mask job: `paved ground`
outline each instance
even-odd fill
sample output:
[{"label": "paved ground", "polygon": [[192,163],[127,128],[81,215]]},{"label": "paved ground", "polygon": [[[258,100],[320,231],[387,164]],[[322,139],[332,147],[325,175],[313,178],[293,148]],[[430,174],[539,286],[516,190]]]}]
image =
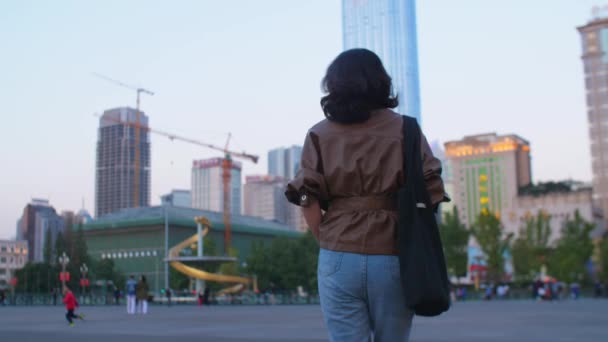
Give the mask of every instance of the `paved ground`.
[{"label": "paved ground", "polygon": [[[327,341],[326,332],[318,306],[227,306],[198,308],[193,306],[175,306],[171,308],[152,306],[147,316],[127,316],[122,307],[86,307],[81,311],[88,315],[86,322],[77,322],[75,327],[69,328],[63,317],[64,311],[59,307],[0,307],[0,340],[24,342],[31,341],[111,341],[146,342],[167,341],[246,341]],[[554,303],[516,302],[480,302],[458,303],[446,314],[438,318],[428,319],[416,318],[411,341],[417,342],[448,342],[514,341],[518,342],[537,341],[578,341],[608,341],[608,300]]]}]

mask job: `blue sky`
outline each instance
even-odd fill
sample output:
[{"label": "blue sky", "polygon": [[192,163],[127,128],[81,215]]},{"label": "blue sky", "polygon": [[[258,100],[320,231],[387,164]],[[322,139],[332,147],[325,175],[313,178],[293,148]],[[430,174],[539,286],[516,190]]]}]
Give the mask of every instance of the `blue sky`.
[{"label": "blue sky", "polygon": [[[16,220],[31,197],[49,198],[56,209],[78,210],[84,197],[87,210],[94,211],[94,171],[97,120],[92,115],[109,108],[135,104],[134,93],[91,76],[93,71],[156,91],[156,95],[141,100],[152,127],[217,144],[223,143],[229,131],[234,135],[232,147],[263,156],[259,165],[244,163],[245,174],[266,173],[266,152],[273,147],[302,143],[306,130],[323,117],[319,107],[320,81],[328,64],[341,50],[340,0],[109,1],[9,1],[0,2],[0,116],[0,142],[2,165],[0,169],[0,238],[14,237]],[[534,181],[572,178],[590,181],[591,175],[580,43],[575,27],[586,23],[591,17],[591,7],[602,2],[589,0],[522,0],[500,1],[474,0],[418,0],[418,29],[422,111],[425,131],[430,140],[447,141],[471,134],[491,132],[520,134],[531,142]],[[175,188],[189,188],[191,159],[213,157],[218,153],[152,135],[152,203],[159,203],[159,196]]]}]

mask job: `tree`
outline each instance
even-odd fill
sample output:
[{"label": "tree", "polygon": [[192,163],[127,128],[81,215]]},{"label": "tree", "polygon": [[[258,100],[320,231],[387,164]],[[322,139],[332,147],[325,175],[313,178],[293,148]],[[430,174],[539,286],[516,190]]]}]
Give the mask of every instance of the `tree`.
[{"label": "tree", "polygon": [[600,254],[599,258],[600,262],[600,274],[604,281],[608,281],[608,236],[604,236],[600,244],[599,254]]},{"label": "tree", "polygon": [[169,275],[169,284],[170,288],[180,290],[189,288],[190,282],[190,278],[187,277],[187,276],[180,272],[172,268],[170,268]]},{"label": "tree", "polygon": [[536,217],[530,217],[526,218],[524,225],[520,228],[518,236],[511,249],[516,277],[525,281],[529,281],[534,274],[538,274],[541,270],[542,265],[546,264],[546,259],[549,253],[549,241],[551,233],[550,221],[550,217],[542,211],[539,211]]},{"label": "tree", "polygon": [[59,232],[56,237],[55,242],[54,255],[55,259],[59,256],[63,254],[65,251],[66,255],[68,252],[64,237],[62,232]]},{"label": "tree", "polygon": [[125,281],[125,275],[121,272],[116,269],[114,261],[111,259],[102,259],[94,263],[93,272],[96,279],[99,280],[112,281],[113,285],[123,289]]},{"label": "tree", "polygon": [[593,253],[593,243],[589,234],[594,228],[594,224],[588,222],[583,219],[578,211],[576,211],[573,219],[567,220],[562,230],[562,235],[558,241],[555,249],[550,258],[549,267],[550,274],[560,280],[568,282],[573,282],[581,280],[586,273],[586,264],[590,259]]},{"label": "tree", "polygon": [[471,228],[472,233],[486,257],[487,279],[497,282],[501,281],[504,271],[504,255],[508,248],[513,237],[513,233],[504,234],[500,220],[493,214],[486,210],[481,213],[474,224]]},{"label": "tree", "polygon": [[78,265],[79,268],[82,263],[90,263],[90,259],[88,255],[88,248],[84,234],[82,224],[79,224],[78,228],[77,228],[75,236],[73,235],[73,239],[72,241],[73,245],[71,249],[73,254],[70,257],[74,264]]},{"label": "tree", "polygon": [[520,281],[529,282],[540,270],[540,264],[536,259],[532,249],[527,240],[518,237],[514,242],[511,248],[511,252],[513,260],[514,271],[516,280]]},{"label": "tree", "polygon": [[267,249],[261,241],[253,241],[251,246],[251,250],[249,255],[246,261],[247,265],[248,272],[253,275],[257,276],[258,286],[261,288],[266,288],[270,285],[269,280],[272,266]]},{"label": "tree", "polygon": [[282,289],[295,290],[298,286],[302,286],[307,292],[316,292],[317,288],[317,278],[316,271],[318,259],[319,247],[312,233],[308,232],[297,239],[291,239],[284,237],[280,237],[273,240],[270,246],[265,246],[260,242],[253,242],[251,252],[247,260],[248,267],[248,271],[252,274],[257,276],[259,287],[263,289],[271,287]]},{"label": "tree", "polygon": [[219,273],[226,275],[239,275],[240,271],[239,273],[240,266],[238,263],[238,250],[233,247],[230,247],[228,252],[228,256],[233,257],[237,259],[237,262],[222,263],[219,268]]},{"label": "tree", "polygon": [[56,268],[47,263],[29,263],[23,268],[16,271],[14,275],[18,280],[16,291],[20,292],[35,293],[49,293],[53,287],[55,289],[58,285],[58,280],[57,276],[58,272]]},{"label": "tree", "polygon": [[43,252],[43,259],[44,263],[50,264],[53,263],[53,254],[52,237],[51,230],[47,229],[45,233]]},{"label": "tree", "polygon": [[[72,215],[72,218],[67,220],[66,221],[65,228],[63,232],[63,236],[65,244],[66,252],[66,254],[70,256],[71,258],[74,254],[74,249],[76,245],[76,243],[74,240],[74,234],[73,227],[74,219]],[[82,225],[81,223],[80,228]]]},{"label": "tree", "polygon": [[457,209],[455,206],[452,212],[446,212],[442,221],[439,227],[442,242],[448,271],[450,275],[458,277],[465,276],[467,272],[468,256],[468,245],[470,234],[470,232],[460,220]]},{"label": "tree", "polygon": [[301,273],[302,279],[302,285],[307,292],[317,292],[318,281],[317,280],[317,270],[319,251],[319,245],[315,238],[309,229],[298,241],[301,248],[301,252],[300,259],[303,263],[303,268]]}]

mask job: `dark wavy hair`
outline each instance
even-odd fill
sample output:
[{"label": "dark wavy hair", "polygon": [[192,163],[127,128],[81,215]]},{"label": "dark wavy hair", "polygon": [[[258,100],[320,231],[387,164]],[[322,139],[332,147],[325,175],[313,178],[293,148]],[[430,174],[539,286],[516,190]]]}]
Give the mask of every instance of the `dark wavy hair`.
[{"label": "dark wavy hair", "polygon": [[385,69],[379,57],[374,53],[366,49],[357,48],[342,52],[329,66],[322,82],[322,90],[328,94],[321,98],[320,104],[328,120],[343,123],[354,123],[366,121],[371,115],[371,111],[383,108],[394,108],[398,106],[398,96],[392,96],[392,81]]}]

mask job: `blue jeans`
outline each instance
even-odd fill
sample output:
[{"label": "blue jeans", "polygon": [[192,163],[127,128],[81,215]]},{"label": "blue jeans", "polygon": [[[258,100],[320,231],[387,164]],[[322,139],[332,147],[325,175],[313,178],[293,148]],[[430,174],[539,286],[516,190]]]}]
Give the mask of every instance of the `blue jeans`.
[{"label": "blue jeans", "polygon": [[407,309],[402,292],[400,280],[399,261],[397,256],[379,255],[369,255],[339,252],[321,249],[319,257],[318,270],[318,284],[322,310],[327,328],[332,342],[366,342],[370,341],[379,342],[399,342],[408,341],[413,316],[413,312]]}]

